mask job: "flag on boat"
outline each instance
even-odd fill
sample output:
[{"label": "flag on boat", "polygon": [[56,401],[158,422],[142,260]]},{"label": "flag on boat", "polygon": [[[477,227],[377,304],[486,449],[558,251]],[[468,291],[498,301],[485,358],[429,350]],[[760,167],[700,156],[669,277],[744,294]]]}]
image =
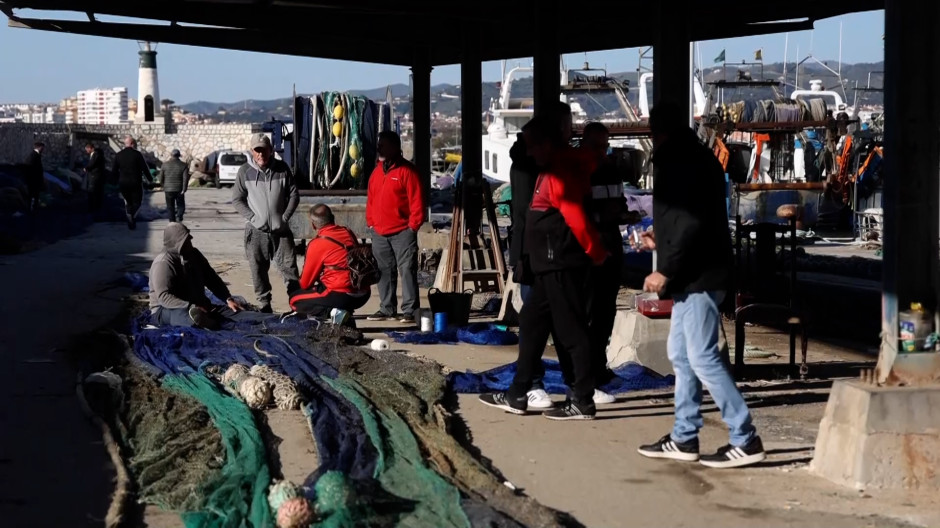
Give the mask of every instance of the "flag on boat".
[{"label": "flag on boat", "polygon": [[762,48],[755,51],[755,61],[762,61]]},{"label": "flag on boat", "polygon": [[715,63],[721,63],[725,62],[726,58],[726,54],[724,48],[721,52],[714,60]]}]

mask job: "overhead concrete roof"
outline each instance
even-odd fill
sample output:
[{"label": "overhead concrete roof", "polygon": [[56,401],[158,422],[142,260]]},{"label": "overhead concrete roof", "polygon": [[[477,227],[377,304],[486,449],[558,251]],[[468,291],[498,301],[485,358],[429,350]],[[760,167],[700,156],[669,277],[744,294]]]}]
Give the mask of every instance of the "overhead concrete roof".
[{"label": "overhead concrete roof", "polygon": [[[240,50],[409,66],[415,64],[416,57],[427,57],[432,65],[459,64],[464,34],[481,40],[482,61],[533,56],[536,37],[535,11],[549,9],[555,0],[534,1],[488,0],[438,2],[403,0],[381,1],[348,0],[335,2],[304,0],[55,0],[0,0],[0,11],[6,12],[11,27]],[[808,2],[676,2],[676,16],[686,16],[692,22],[690,40],[704,40],[810,29],[815,20],[850,13],[884,8],[884,0],[818,1]],[[557,34],[561,53],[571,53],[651,45],[658,28],[656,12],[660,0],[590,0],[578,2],[558,2]],[[88,21],[64,21],[45,18],[24,9],[87,14]],[[143,20],[123,23],[97,21],[97,15],[130,17]]]}]

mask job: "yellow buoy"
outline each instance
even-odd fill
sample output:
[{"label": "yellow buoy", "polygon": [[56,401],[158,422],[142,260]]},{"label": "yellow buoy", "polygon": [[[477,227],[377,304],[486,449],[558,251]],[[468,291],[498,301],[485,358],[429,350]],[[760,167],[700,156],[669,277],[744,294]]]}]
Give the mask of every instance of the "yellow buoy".
[{"label": "yellow buoy", "polygon": [[334,107],[333,111],[333,115],[334,119],[338,120],[342,119],[344,111],[343,112],[343,107],[339,105],[338,105]]},{"label": "yellow buoy", "polygon": [[349,156],[354,160],[358,160],[359,158],[359,150],[358,146],[354,143],[349,148],[348,153],[349,151]]},{"label": "yellow buoy", "polygon": [[360,168],[358,164],[353,164],[350,168],[350,176],[354,178],[358,176],[360,172]]},{"label": "yellow buoy", "polygon": [[337,137],[341,137],[343,128],[341,122],[338,121],[333,124],[332,130],[332,134]]}]

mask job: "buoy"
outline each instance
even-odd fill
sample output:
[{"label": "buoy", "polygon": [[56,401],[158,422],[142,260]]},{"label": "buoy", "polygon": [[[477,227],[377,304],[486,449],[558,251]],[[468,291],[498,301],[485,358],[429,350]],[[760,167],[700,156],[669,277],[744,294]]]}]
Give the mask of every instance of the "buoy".
[{"label": "buoy", "polygon": [[298,528],[310,526],[314,519],[314,510],[304,497],[295,497],[285,501],[277,511],[277,526],[281,528]]},{"label": "buoy", "polygon": [[357,144],[354,143],[349,147],[348,152],[350,157],[354,160],[358,160],[360,152],[359,153],[359,148]]},{"label": "buoy", "polygon": [[340,137],[342,134],[342,124],[340,121],[336,121],[333,125],[332,130],[332,134],[337,137]]},{"label": "buoy", "polygon": [[360,169],[358,164],[352,164],[350,168],[350,176],[354,178],[358,177],[359,173],[360,173]]},{"label": "buoy", "polygon": [[249,407],[253,409],[264,409],[270,403],[272,396],[272,390],[270,385],[263,379],[251,375],[242,378],[238,385],[239,393]]},{"label": "buoy", "polygon": [[340,105],[336,105],[333,110],[333,115],[334,119],[338,120],[342,119],[344,111],[343,112],[343,107]]},{"label": "buoy", "polygon": [[287,500],[295,498],[299,496],[297,489],[290,481],[284,480],[276,481],[269,487],[268,501],[272,510],[276,512]]},{"label": "buoy", "polygon": [[249,369],[243,365],[236,363],[234,363],[225,371],[222,377],[222,383],[226,390],[234,394],[238,395],[238,385],[241,380],[249,376]]}]

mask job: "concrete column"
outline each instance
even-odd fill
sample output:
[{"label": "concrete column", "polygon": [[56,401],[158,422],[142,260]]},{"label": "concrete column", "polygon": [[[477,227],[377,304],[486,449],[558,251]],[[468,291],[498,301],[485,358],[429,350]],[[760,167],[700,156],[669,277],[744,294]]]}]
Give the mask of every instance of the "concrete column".
[{"label": "concrete column", "polygon": [[536,114],[540,114],[547,103],[560,100],[560,71],[561,63],[558,38],[558,0],[545,0],[534,3],[533,9],[537,36],[533,53],[534,110]]},{"label": "concrete column", "polygon": [[422,186],[425,197],[429,197],[431,180],[431,73],[432,69],[427,48],[417,48],[412,68],[412,117],[414,125],[413,152],[413,160],[422,179]]},{"label": "concrete column", "polygon": [[659,2],[657,24],[653,46],[653,106],[662,100],[688,104],[690,118],[691,116],[691,75],[692,59],[690,50],[689,21],[686,14],[688,2],[683,0],[672,2]]},{"label": "concrete column", "polygon": [[898,312],[909,309],[911,302],[921,302],[926,309],[936,311],[938,307],[938,247],[940,212],[940,107],[934,88],[940,80],[940,5],[935,1],[918,4],[903,3],[899,0],[885,0],[885,11],[885,154],[883,207],[884,211],[883,338],[876,375],[879,383],[913,385],[940,379],[940,355],[900,353]]},{"label": "concrete column", "polygon": [[461,62],[461,123],[462,145],[462,173],[465,203],[464,216],[468,229],[474,231],[478,230],[482,217],[482,197],[480,193],[483,186],[482,169],[482,83],[481,36],[478,27],[466,25],[463,32],[463,50]]}]

